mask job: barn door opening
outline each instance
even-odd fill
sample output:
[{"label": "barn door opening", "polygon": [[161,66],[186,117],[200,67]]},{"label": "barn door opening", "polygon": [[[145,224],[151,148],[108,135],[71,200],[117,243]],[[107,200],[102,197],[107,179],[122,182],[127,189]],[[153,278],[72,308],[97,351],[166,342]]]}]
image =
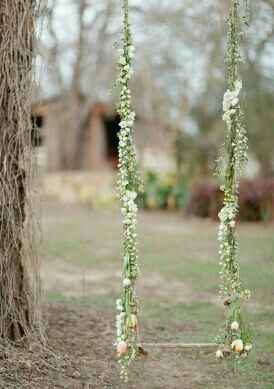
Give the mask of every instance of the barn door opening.
[{"label": "barn door opening", "polygon": [[106,139],[107,157],[108,161],[111,165],[113,168],[117,168],[118,164],[118,149],[119,141],[118,134],[120,129],[119,125],[120,119],[118,115],[113,116],[109,117],[104,117],[103,122],[104,120],[104,124]]},{"label": "barn door opening", "polygon": [[37,114],[33,114],[31,117],[32,125],[31,138],[31,142],[33,147],[38,147],[42,146],[43,142],[42,128],[43,128],[44,123],[44,119],[42,115]]}]

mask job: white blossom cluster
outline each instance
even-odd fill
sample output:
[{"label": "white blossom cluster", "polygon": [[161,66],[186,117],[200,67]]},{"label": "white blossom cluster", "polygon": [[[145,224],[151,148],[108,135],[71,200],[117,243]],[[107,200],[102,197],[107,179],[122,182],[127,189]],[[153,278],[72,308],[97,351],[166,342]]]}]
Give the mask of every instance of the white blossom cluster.
[{"label": "white blossom cluster", "polygon": [[[119,178],[118,182],[121,207],[121,211],[123,216],[124,232],[124,262],[129,262],[124,264],[124,270],[126,267],[128,274],[124,274],[130,281],[134,281],[137,277],[138,273],[137,258],[137,217],[138,209],[137,205],[138,177],[138,171],[133,141],[133,129],[135,114],[131,109],[131,102],[130,91],[128,83],[130,79],[129,73],[131,68],[131,60],[133,51],[132,44],[125,48],[119,61],[120,75],[120,97],[119,112],[121,119],[120,123],[119,144]],[[131,53],[130,57],[127,53]],[[134,287],[134,282],[131,285]]]},{"label": "white blossom cluster", "polygon": [[122,215],[124,216],[124,220],[123,223],[127,225],[135,225],[136,223],[137,213],[138,209],[137,205],[135,201],[137,197],[137,193],[134,191],[130,191],[126,190],[126,192],[122,200]]},{"label": "white blossom cluster", "polygon": [[125,318],[125,314],[121,299],[117,299],[116,303],[117,311],[118,311],[116,317],[116,325],[117,341],[116,346],[120,341],[124,341],[123,330],[122,331],[124,319]]},{"label": "white blossom cluster", "polygon": [[124,380],[128,379],[126,370],[131,361],[135,358],[137,351],[137,301],[135,293],[135,283],[139,273],[138,265],[137,234],[137,214],[138,212],[137,199],[140,183],[136,156],[134,147],[133,134],[135,115],[131,107],[131,94],[129,82],[133,73],[132,64],[132,60],[134,57],[134,49],[131,39],[130,27],[128,19],[128,1],[124,0],[124,20],[123,47],[120,51],[120,56],[118,64],[119,70],[119,74],[117,82],[119,87],[119,100],[118,111],[120,118],[119,147],[119,161],[118,168],[119,172],[118,185],[119,195],[123,220],[123,287],[121,299],[117,300],[117,307],[118,313],[116,318],[117,340],[116,344],[118,357],[121,368],[121,375]]},{"label": "white blossom cluster", "polygon": [[239,98],[242,87],[242,81],[236,80],[233,84],[233,89],[225,91],[223,102],[223,118],[226,123],[228,132],[227,142],[228,152],[232,150],[233,157],[227,162],[226,171],[233,178],[225,181],[221,188],[223,190],[225,199],[223,207],[219,214],[220,223],[218,235],[218,239],[220,243],[220,248],[219,253],[222,267],[220,273],[222,281],[221,292],[224,295],[237,293],[243,297],[249,296],[249,291],[243,289],[239,273],[239,266],[237,260],[237,249],[238,245],[236,240],[234,231],[236,224],[236,220],[238,213],[238,196],[239,178],[243,168],[243,165],[247,158],[246,154],[247,148],[247,140],[241,120],[240,102]]},{"label": "white blossom cluster", "polygon": [[222,281],[220,291],[222,295],[241,294],[242,292],[242,285],[240,280],[239,271],[239,266],[236,257],[237,243],[232,232],[236,225],[235,218],[237,214],[237,209],[234,204],[226,204],[223,208],[219,214],[220,222],[219,230],[218,235],[218,239],[220,243],[220,247],[219,252],[221,269],[220,273]]},{"label": "white blossom cluster", "polygon": [[[244,340],[236,338],[231,344],[231,350],[235,352],[239,355],[243,357],[246,357],[251,350],[252,350],[253,346],[251,343],[246,343],[245,345],[243,341]],[[225,355],[225,354],[223,351],[219,349],[216,353],[216,358],[219,359],[223,359]],[[238,325],[239,327],[239,323],[235,322],[234,323]]]},{"label": "white blossom cluster", "polygon": [[242,88],[242,81],[238,80],[234,83],[234,89],[232,90],[227,90],[224,95],[223,104],[223,110],[224,114],[223,115],[223,119],[226,123],[228,128],[231,129],[232,123],[236,113],[236,108],[239,104],[239,95]]},{"label": "white blossom cluster", "polygon": [[220,219],[222,223],[230,222],[234,220],[236,216],[238,210],[234,203],[229,203],[231,204],[225,204],[219,214],[219,219]]},{"label": "white blossom cluster", "polygon": [[231,146],[234,148],[234,159],[235,169],[238,176],[242,174],[247,158],[248,145],[247,134],[246,130],[243,125],[243,115],[240,108],[240,93],[242,89],[242,80],[236,80],[233,84],[233,89],[231,90],[229,89],[225,92],[223,102],[223,119],[225,122],[229,131],[230,131],[233,138]]}]

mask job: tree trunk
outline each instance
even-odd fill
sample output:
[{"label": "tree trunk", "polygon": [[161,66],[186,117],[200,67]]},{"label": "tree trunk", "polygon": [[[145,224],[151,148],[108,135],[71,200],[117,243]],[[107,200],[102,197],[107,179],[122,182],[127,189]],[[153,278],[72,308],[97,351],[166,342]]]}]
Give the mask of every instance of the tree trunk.
[{"label": "tree trunk", "polygon": [[27,264],[32,253],[25,251],[27,237],[25,224],[26,220],[26,208],[27,182],[29,171],[31,144],[31,98],[32,72],[32,51],[34,31],[34,22],[35,0],[0,0],[0,7],[0,214],[0,336],[14,340],[30,334],[33,325],[34,295],[31,287],[32,283],[28,273]]}]

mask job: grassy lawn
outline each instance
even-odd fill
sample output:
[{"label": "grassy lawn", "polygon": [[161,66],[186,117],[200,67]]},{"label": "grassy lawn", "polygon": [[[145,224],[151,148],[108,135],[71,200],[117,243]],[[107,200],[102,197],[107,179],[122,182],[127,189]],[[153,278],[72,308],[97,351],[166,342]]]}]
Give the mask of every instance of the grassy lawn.
[{"label": "grassy lawn", "polygon": [[[207,221],[184,219],[183,215],[168,213],[141,213],[139,223],[141,277],[139,281],[139,295],[142,307],[142,317],[141,338],[147,342],[212,342],[223,321],[223,310],[218,298],[218,289],[217,224]],[[253,327],[255,349],[248,360],[236,365],[231,362],[216,363],[214,354],[207,352],[163,351],[155,350],[147,357],[146,362],[138,361],[134,364],[132,371],[132,382],[128,388],[163,388],[167,389],[210,388],[274,388],[274,226],[270,225],[243,224],[238,229],[240,248],[242,278],[252,292],[252,299],[246,307],[246,313]],[[110,346],[114,336],[115,300],[119,294],[121,282],[120,270],[121,266],[120,253],[121,221],[119,215],[114,211],[94,211],[87,209],[48,203],[45,207],[43,220],[45,245],[43,274],[47,301],[52,304],[59,303],[75,307],[85,307],[91,312],[96,311],[106,318],[110,332]],[[110,388],[118,388],[122,387],[117,378],[116,364],[108,374],[113,378]]]}]

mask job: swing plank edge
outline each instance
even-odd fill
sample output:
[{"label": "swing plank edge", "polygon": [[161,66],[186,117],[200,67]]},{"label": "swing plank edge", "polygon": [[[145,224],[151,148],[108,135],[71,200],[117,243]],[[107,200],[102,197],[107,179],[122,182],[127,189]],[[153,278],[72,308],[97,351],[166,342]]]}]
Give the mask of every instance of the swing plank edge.
[{"label": "swing plank edge", "polygon": [[218,344],[216,343],[141,343],[137,345],[139,346],[137,347],[145,349],[148,348],[176,348],[195,349],[210,348],[214,348],[218,347]]}]

